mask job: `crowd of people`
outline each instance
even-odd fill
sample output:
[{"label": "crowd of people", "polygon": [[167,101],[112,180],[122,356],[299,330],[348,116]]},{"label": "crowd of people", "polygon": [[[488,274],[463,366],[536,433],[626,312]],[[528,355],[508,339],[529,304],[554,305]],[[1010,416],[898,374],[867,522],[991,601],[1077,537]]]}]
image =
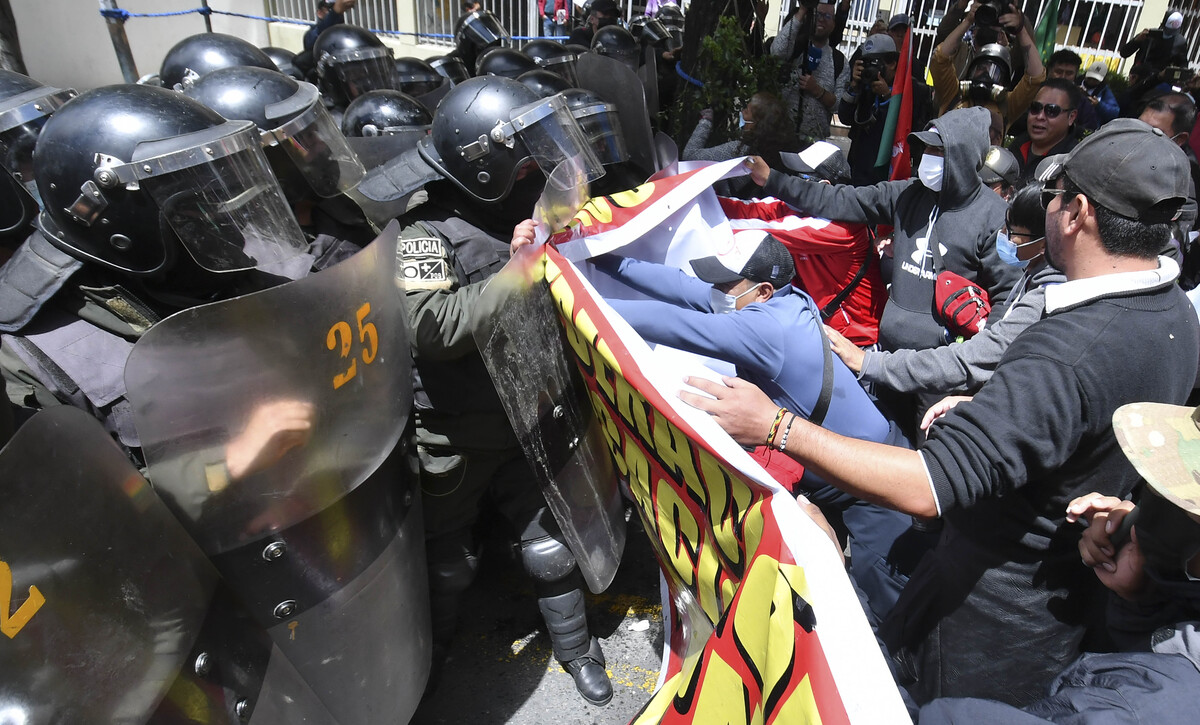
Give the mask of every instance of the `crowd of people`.
[{"label": "crowd of people", "polygon": [[[682,399],[709,414],[830,531],[913,717],[923,722],[1068,722],[1152,711],[1154,722],[1191,722],[1189,695],[1200,682],[1200,463],[1190,454],[1200,436],[1198,313],[1187,293],[1199,282],[1195,82],[1176,72],[1184,52],[1178,12],[1121,49],[1139,58],[1127,93],[1112,93],[1108,66],[1062,48],[1043,61],[1030,20],[1013,4],[957,2],[943,21],[927,67],[896,77],[912,31],[906,14],[881,22],[848,57],[838,48],[850,4],[801,4],[764,46],[788,71],[780,94],[748,93],[735,137],[711,147],[712,110],[677,145],[683,160],[746,160],[716,187],[739,253],[694,258],[684,270],[610,253],[590,260],[596,272],[640,294],[608,302],[646,340],[728,362],[738,374],[719,383],[693,377]],[[464,3],[453,52],[432,59],[399,58],[372,33],[345,21],[357,0],[322,1],[300,54],[211,33],[182,40],[164,59],[157,83],[109,86],[80,93],[0,70],[1,193],[0,364],[8,397],[0,424],[5,439],[41,408],[70,404],[93,414],[139,466],[146,462],[122,372],[136,342],[170,314],[318,275],[375,243],[395,220],[415,393],[405,459],[421,490],[435,686],[479,562],[478,520],[495,512],[508,521],[556,656],[587,702],[604,706],[613,696],[600,641],[589,633],[580,558],[551,510],[476,343],[483,290],[516,250],[537,238],[534,208],[558,162],[570,162],[596,195],[632,189],[662,170],[643,90],[667,91],[684,28],[682,11],[670,3],[626,29],[614,0],[595,0],[573,30],[569,2],[541,2],[544,37],[517,48],[494,14]],[[201,473],[214,493],[253,478],[305,445],[319,410],[294,404],[237,435]],[[912,178],[890,178],[888,110],[896,83],[911,81]],[[848,154],[828,142],[835,117],[851,129]],[[230,568],[230,551],[205,551]]]}]

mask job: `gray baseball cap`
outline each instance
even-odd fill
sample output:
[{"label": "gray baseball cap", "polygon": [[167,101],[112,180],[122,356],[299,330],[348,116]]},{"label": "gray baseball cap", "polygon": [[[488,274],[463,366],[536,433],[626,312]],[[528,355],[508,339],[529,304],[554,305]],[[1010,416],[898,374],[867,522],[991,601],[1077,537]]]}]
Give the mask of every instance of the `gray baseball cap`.
[{"label": "gray baseball cap", "polygon": [[1189,195],[1191,186],[1189,162],[1183,151],[1160,130],[1136,119],[1118,118],[1106,124],[1069,152],[1061,162],[1051,163],[1039,173],[1038,180],[1044,183],[1052,181],[1064,173],[1089,199],[1119,215],[1149,224],[1168,222],[1177,219]]}]

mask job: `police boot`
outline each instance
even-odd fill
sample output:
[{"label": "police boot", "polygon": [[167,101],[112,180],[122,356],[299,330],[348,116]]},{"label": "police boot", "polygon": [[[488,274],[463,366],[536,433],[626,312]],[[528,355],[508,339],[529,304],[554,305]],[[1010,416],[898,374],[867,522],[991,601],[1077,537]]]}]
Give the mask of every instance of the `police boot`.
[{"label": "police boot", "polygon": [[577,689],[585,700],[594,705],[601,706],[606,704],[612,699],[613,691],[605,666],[606,662],[598,640],[589,636],[584,605],[584,594],[579,588],[561,595],[538,598],[538,604],[547,627],[556,659],[573,678]]}]

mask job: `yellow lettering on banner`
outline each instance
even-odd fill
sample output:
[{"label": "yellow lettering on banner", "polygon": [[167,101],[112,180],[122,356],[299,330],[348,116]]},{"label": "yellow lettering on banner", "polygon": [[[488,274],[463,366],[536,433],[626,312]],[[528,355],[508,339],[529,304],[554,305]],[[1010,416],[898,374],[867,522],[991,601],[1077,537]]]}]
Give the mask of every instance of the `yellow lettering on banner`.
[{"label": "yellow lettering on banner", "polygon": [[[599,388],[609,404],[615,407],[617,403],[616,396],[612,381],[609,375],[611,368],[609,360],[601,354],[593,358],[595,379]],[[614,378],[620,377],[614,373],[612,377]],[[598,348],[595,348],[598,353]]]},{"label": "yellow lettering on banner", "polygon": [[553,283],[559,279],[562,275],[561,270],[555,262],[551,260],[549,256],[543,251],[541,259],[541,267],[544,278],[548,283]]},{"label": "yellow lettering on banner", "polygon": [[599,336],[598,330],[595,324],[591,319],[586,309],[580,309],[574,320],[574,325],[578,330],[582,338],[590,344],[594,344]]},{"label": "yellow lettering on banner", "polygon": [[570,324],[563,324],[562,326],[569,345],[575,355],[586,370],[592,370],[593,366],[590,350],[591,346],[588,343],[579,333],[575,326]]},{"label": "yellow lettering on banner", "polygon": [[652,197],[655,191],[655,184],[651,182],[637,187],[633,189],[619,192],[612,194],[608,197],[615,204],[621,207],[628,208],[635,207],[643,203]]},{"label": "yellow lettering on banner", "polygon": [[615,466],[621,476],[626,477],[629,470],[621,450],[621,434],[616,422],[612,417],[608,407],[602,400],[602,396],[593,390],[588,389],[593,411],[599,421],[606,444],[610,451]]},{"label": "yellow lettering on banner", "polygon": [[744,543],[744,548],[747,557],[751,557],[758,548],[762,537],[764,516],[762,508],[766,505],[764,500],[760,499],[747,508],[742,520],[742,539]]},{"label": "yellow lettering on banner", "polygon": [[707,499],[692,461],[692,449],[690,441],[678,428],[668,422],[657,409],[653,409],[654,432],[653,443],[655,451],[666,467],[668,471],[674,473],[683,480],[691,491],[696,493],[696,499],[703,504]]},{"label": "yellow lettering on banner", "polygon": [[574,292],[565,278],[560,275],[550,282],[550,287],[551,293],[557,304],[563,316],[567,319],[573,319],[575,302],[574,297]]},{"label": "yellow lettering on banner", "polygon": [[757,725],[763,722],[761,702],[756,702],[752,714],[745,711],[745,684],[739,674],[717,654],[713,653],[709,658],[698,691],[696,703],[689,714],[692,723],[719,723],[747,725]]},{"label": "yellow lettering on banner", "polygon": [[589,226],[592,224],[591,217],[601,223],[611,223],[613,216],[612,209],[605,197],[595,197],[586,202],[575,218],[580,220],[584,226]]},{"label": "yellow lettering on banner", "polygon": [[0,561],[0,632],[12,639],[22,630],[45,603],[45,598],[36,586],[30,586],[28,598],[15,611],[10,613],[12,594],[12,576],[10,567],[6,562]]},{"label": "yellow lettering on banner", "polygon": [[745,564],[745,553],[741,548],[736,528],[741,522],[744,509],[752,499],[752,491],[705,449],[697,446],[697,451],[702,475],[708,491],[708,512],[716,543],[724,557],[736,570],[740,577]]},{"label": "yellow lettering on banner", "polygon": [[667,679],[644,706],[640,714],[631,721],[631,725],[657,725],[661,722],[672,703],[674,696],[683,681],[683,673],[681,672]]},{"label": "yellow lettering on banner", "polygon": [[711,538],[706,536],[701,544],[698,554],[697,573],[697,592],[700,605],[714,622],[719,619],[729,602],[722,599],[721,584],[721,562],[711,542]]},{"label": "yellow lettering on banner", "polygon": [[652,433],[646,413],[648,405],[644,397],[619,373],[614,377],[616,399],[615,403],[619,414],[635,431],[645,444],[652,449],[657,447]]},{"label": "yellow lettering on banner", "polygon": [[623,441],[623,455],[627,471],[627,478],[631,491],[644,511],[649,512],[653,510],[651,486],[650,462],[646,455],[637,444],[626,436]]},{"label": "yellow lettering on banner", "polygon": [[[672,484],[664,479],[659,479],[656,483],[654,492],[656,523],[658,535],[671,562],[682,583],[687,586],[693,586],[695,582],[694,570],[695,564],[695,553],[699,543],[700,530],[692,514]],[[711,613],[705,608],[706,613]]]},{"label": "yellow lettering on banner", "polygon": [[772,714],[774,723],[805,723],[811,725],[820,725],[822,721],[809,675],[805,676],[788,698],[778,704]]}]

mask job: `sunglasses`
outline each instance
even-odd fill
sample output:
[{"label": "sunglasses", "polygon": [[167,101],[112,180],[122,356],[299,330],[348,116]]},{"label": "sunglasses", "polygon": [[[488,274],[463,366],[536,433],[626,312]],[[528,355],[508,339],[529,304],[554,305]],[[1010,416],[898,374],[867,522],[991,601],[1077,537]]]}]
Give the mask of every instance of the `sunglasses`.
[{"label": "sunglasses", "polygon": [[[1043,207],[1047,209],[1055,197],[1066,193],[1066,189],[1050,188],[1043,186],[1041,193],[1041,203]],[[1048,183],[1054,183],[1053,181]]]},{"label": "sunglasses", "polygon": [[1029,106],[1028,112],[1030,116],[1044,114],[1047,119],[1054,119],[1064,112],[1071,112],[1073,108],[1064,108],[1056,104],[1044,104],[1039,101],[1034,101]]}]

